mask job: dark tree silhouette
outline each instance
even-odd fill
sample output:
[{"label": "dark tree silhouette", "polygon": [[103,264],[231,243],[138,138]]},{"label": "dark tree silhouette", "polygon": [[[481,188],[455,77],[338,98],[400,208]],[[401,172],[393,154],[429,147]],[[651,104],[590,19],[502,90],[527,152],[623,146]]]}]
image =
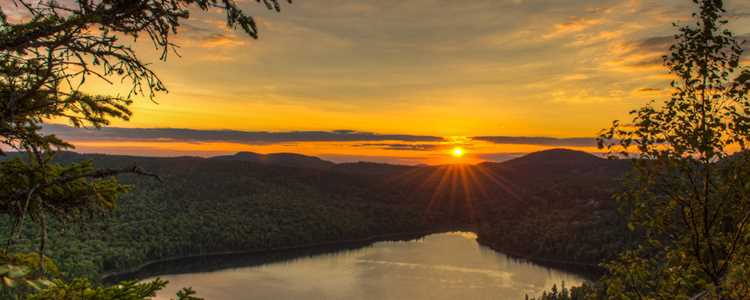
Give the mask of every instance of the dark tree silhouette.
[{"label": "dark tree silhouette", "polygon": [[[24,223],[29,219],[39,225],[39,256],[37,276],[45,276],[47,263],[45,255],[49,217],[62,221],[70,221],[98,212],[105,212],[114,207],[117,195],[128,189],[112,177],[120,173],[150,174],[136,167],[120,169],[96,170],[89,162],[63,166],[52,162],[55,152],[73,146],[58,138],[41,132],[42,124],[49,119],[66,120],[76,127],[86,126],[99,127],[108,125],[111,119],[127,119],[132,115],[128,107],[136,96],[154,97],[157,93],[167,91],[166,87],[149,65],[138,57],[129,40],[146,37],[161,54],[161,60],[167,60],[169,54],[177,50],[172,38],[192,11],[224,10],[228,27],[241,30],[251,37],[258,38],[257,23],[232,0],[11,0],[0,7],[0,142],[13,149],[25,153],[25,158],[18,157],[0,162],[0,212],[14,220],[4,256],[5,264],[13,262],[13,246]],[[112,84],[119,83],[130,87],[127,95],[91,95],[81,90],[92,76]],[[279,0],[256,0],[267,9],[280,11]],[[6,14],[12,7],[14,16]]]},{"label": "dark tree silhouette", "polygon": [[750,259],[750,186],[748,182],[750,159],[747,154],[750,138],[750,69],[741,65],[743,51],[741,43],[726,27],[724,3],[720,0],[693,0],[698,9],[693,15],[694,25],[680,27],[670,54],[664,57],[666,66],[675,78],[671,84],[672,96],[659,106],[648,105],[634,111],[632,124],[623,126],[616,122],[612,128],[603,132],[600,142],[604,149],[627,156],[636,152],[638,163],[628,191],[620,195],[632,212],[630,227],[646,233],[646,241],[637,249],[624,253],[620,259],[609,264],[611,275],[604,282],[611,297],[619,299],[665,299],[669,298],[746,299],[749,287],[745,280]]}]

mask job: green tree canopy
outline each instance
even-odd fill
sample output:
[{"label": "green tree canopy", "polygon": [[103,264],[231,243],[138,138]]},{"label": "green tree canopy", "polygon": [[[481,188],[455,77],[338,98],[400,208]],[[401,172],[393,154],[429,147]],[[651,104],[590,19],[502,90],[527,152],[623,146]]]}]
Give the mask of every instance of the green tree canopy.
[{"label": "green tree canopy", "polygon": [[604,280],[610,299],[673,299],[677,298],[744,299],[750,292],[747,280],[742,278],[747,271],[747,263],[750,259],[750,194],[748,144],[750,140],[750,70],[742,64],[743,45],[726,27],[724,3],[720,0],[693,0],[697,7],[693,24],[680,27],[670,54],[664,57],[665,65],[675,79],[671,82],[672,96],[658,105],[652,103],[632,112],[632,124],[615,123],[601,134],[600,147],[608,149],[612,155],[637,156],[637,166],[627,190],[619,196],[632,214],[630,225],[632,229],[645,232],[647,239],[639,248],[625,253],[617,260],[609,264],[611,275]]}]

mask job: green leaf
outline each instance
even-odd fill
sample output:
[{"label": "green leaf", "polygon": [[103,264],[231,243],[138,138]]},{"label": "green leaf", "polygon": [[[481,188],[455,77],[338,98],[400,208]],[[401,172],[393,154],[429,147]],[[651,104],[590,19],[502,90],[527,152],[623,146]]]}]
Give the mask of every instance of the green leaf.
[{"label": "green leaf", "polygon": [[16,286],[16,281],[8,277],[2,277],[2,279],[4,286],[13,288],[14,287]]}]

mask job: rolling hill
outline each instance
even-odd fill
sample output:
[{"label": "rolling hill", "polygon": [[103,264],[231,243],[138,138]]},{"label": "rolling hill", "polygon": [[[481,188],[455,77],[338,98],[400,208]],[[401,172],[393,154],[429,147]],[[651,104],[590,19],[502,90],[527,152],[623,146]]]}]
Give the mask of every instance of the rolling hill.
[{"label": "rolling hill", "polygon": [[478,165],[406,166],[369,163],[336,164],[318,158],[294,154],[258,154],[246,152],[211,158],[183,157],[159,158],[89,154],[61,153],[57,159],[64,163],[91,159],[97,167],[110,168],[137,165],[162,177],[164,182],[158,183],[148,178],[121,176],[122,181],[134,186],[133,192],[123,196],[112,216],[99,216],[76,226],[56,224],[65,231],[56,231],[51,237],[51,254],[70,275],[94,275],[128,268],[156,259],[225,251],[247,251],[359,238],[380,234],[474,227],[482,242],[496,249],[534,259],[550,259],[589,263],[596,263],[622,246],[622,218],[618,216],[611,196],[618,179],[629,169],[629,162],[608,160],[585,153],[566,150],[550,150],[499,163],[483,163]]}]

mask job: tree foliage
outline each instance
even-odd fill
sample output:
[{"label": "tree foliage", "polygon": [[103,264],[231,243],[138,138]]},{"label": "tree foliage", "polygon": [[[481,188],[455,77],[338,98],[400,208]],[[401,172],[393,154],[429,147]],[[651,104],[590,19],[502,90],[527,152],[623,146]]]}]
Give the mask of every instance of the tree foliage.
[{"label": "tree foliage", "polygon": [[[105,287],[99,286],[92,283],[86,279],[78,278],[70,282],[66,282],[58,279],[53,286],[42,290],[30,296],[27,300],[109,300],[113,299],[134,300],[150,299],[155,296],[157,291],[161,290],[169,282],[159,279],[141,283],[130,281],[123,282],[113,286]],[[177,292],[176,296],[176,300],[204,300],[195,296],[196,293],[190,288],[185,288]]]},{"label": "tree foliage", "polygon": [[[97,127],[107,125],[112,118],[128,119],[132,113],[128,108],[134,95],[147,95],[152,97],[158,92],[166,91],[166,86],[144,61],[139,58],[128,40],[146,36],[162,54],[161,58],[166,61],[168,53],[177,47],[171,40],[184,20],[190,16],[190,7],[202,10],[221,9],[225,11],[228,26],[241,29],[250,36],[257,37],[258,31],[255,21],[241,10],[234,0],[112,0],[41,1],[13,0],[12,4],[24,9],[22,20],[14,23],[4,12],[9,8],[0,8],[0,94],[4,99],[0,105],[0,135],[4,144],[25,149],[30,142],[41,148],[71,146],[52,136],[40,135],[39,126],[46,119],[55,118],[66,119],[76,126],[90,125]],[[91,75],[110,83],[121,82],[131,87],[128,95],[89,95],[81,89]],[[280,10],[280,6],[277,0],[261,0],[270,9]]]},{"label": "tree foliage", "polygon": [[[137,96],[155,97],[156,93],[167,91],[166,87],[149,65],[138,57],[130,42],[145,36],[160,52],[162,61],[177,47],[171,40],[192,11],[221,10],[225,12],[228,27],[241,30],[253,38],[259,37],[255,21],[232,0],[10,0],[0,6],[0,143],[12,149],[25,153],[27,157],[0,161],[0,213],[7,215],[13,220],[5,253],[11,254],[21,228],[28,219],[39,225],[39,261],[38,276],[46,276],[45,258],[49,221],[65,222],[111,210],[118,195],[128,189],[112,177],[120,173],[150,174],[136,167],[118,169],[96,170],[89,162],[63,166],[52,161],[56,152],[73,146],[58,138],[41,132],[43,123],[51,119],[67,121],[76,127],[87,126],[99,127],[108,125],[112,119],[128,120],[132,113],[128,107]],[[111,84],[120,83],[130,88],[126,95],[98,95],[87,93],[83,87],[92,76]],[[278,0],[256,0],[272,10],[281,10]],[[74,283],[73,290],[84,284]]]},{"label": "tree foliage", "polygon": [[[38,267],[40,264],[38,255],[28,254],[16,254],[11,256],[5,255],[0,255],[0,298],[20,299],[20,295],[31,293],[50,287],[54,286],[53,282],[39,276]],[[45,259],[44,264],[48,272],[56,276],[61,275],[55,263],[50,259]]]},{"label": "tree foliage", "polygon": [[743,299],[739,291],[748,291],[747,283],[737,279],[747,272],[746,262],[750,260],[750,194],[748,144],[750,140],[750,70],[742,65],[742,45],[726,26],[724,3],[720,0],[694,0],[698,11],[692,15],[696,23],[680,27],[670,54],[664,57],[665,65],[675,79],[671,82],[672,96],[658,106],[652,103],[632,112],[632,124],[623,125],[616,121],[610,129],[603,131],[599,145],[614,155],[637,156],[638,162],[627,191],[619,195],[631,214],[630,228],[644,232],[646,239],[638,248],[626,252],[608,265],[611,274],[603,282],[610,299],[673,299],[678,298]]},{"label": "tree foliage", "polygon": [[[129,270],[153,260],[220,252],[245,251],[258,251],[320,243],[359,239],[385,234],[430,230],[436,228],[447,228],[452,218],[446,217],[440,222],[428,223],[424,215],[426,202],[400,198],[394,199],[391,192],[402,190],[397,188],[382,190],[373,178],[335,172],[286,167],[258,165],[250,162],[199,158],[138,158],[108,155],[80,155],[66,153],[58,155],[59,163],[90,160],[99,167],[114,168],[133,163],[163,175],[163,184],[141,176],[125,175],[119,178],[120,182],[133,186],[132,191],[119,198],[117,208],[108,218],[98,218],[75,224],[68,224],[57,221],[51,222],[49,239],[50,253],[65,277],[84,277],[95,279],[105,274]],[[36,230],[27,224],[23,229],[17,248],[21,250],[33,249]]]},{"label": "tree foliage", "polygon": [[555,283],[549,291],[544,291],[541,296],[537,297],[529,297],[527,294],[525,298],[527,300],[584,300],[586,296],[590,291],[590,288],[585,284],[581,287],[574,287],[569,289],[565,286],[565,282],[563,281],[559,289]]}]

